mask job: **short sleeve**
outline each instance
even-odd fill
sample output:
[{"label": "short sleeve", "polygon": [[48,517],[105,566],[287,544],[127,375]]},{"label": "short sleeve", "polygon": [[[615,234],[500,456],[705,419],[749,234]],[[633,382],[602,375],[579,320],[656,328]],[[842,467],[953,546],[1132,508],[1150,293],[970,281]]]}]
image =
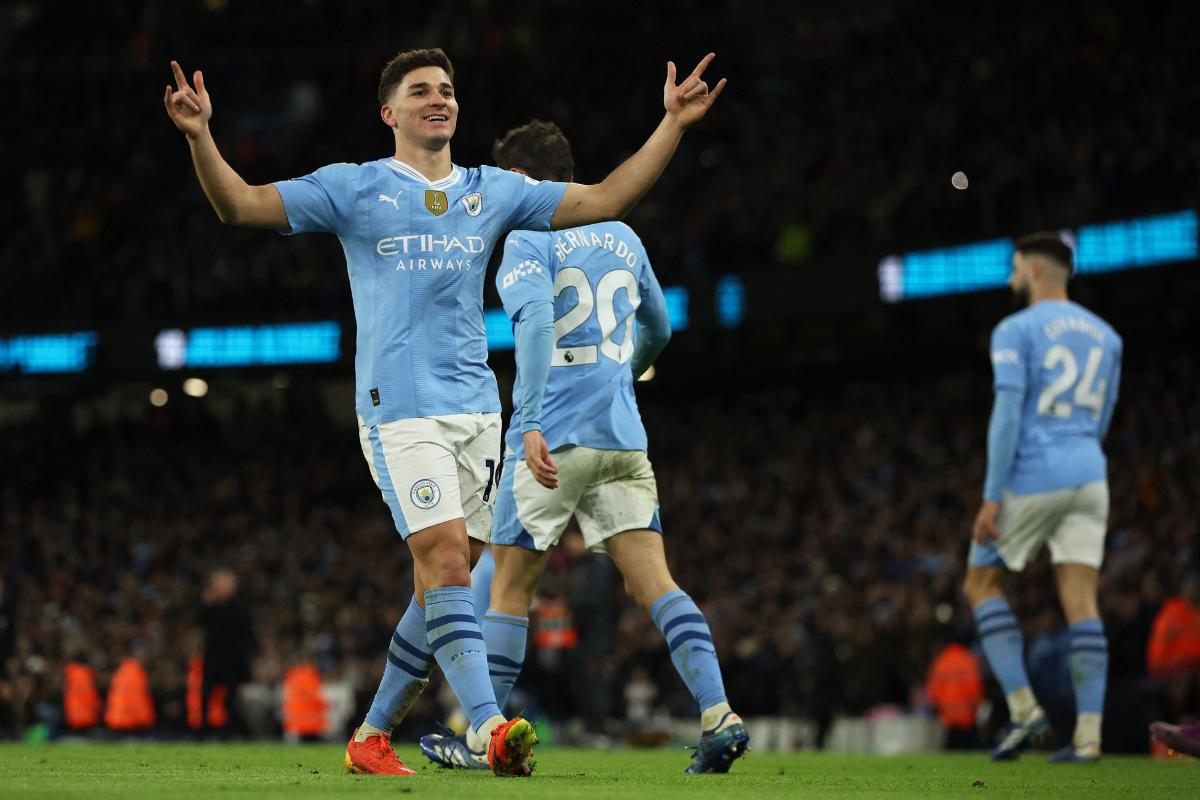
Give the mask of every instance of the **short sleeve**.
[{"label": "short sleeve", "polygon": [[533,237],[513,231],[506,239],[503,256],[496,278],[496,285],[506,313],[513,320],[519,319],[520,310],[528,303],[537,300],[553,300],[553,282],[550,275],[548,254],[533,241]]},{"label": "short sleeve", "polygon": [[274,183],[282,198],[289,225],[284,235],[312,232],[330,232],[337,233],[345,229],[351,216],[353,200],[353,181],[356,165],[343,163],[325,166],[306,176]]},{"label": "short sleeve", "polygon": [[991,358],[994,375],[994,390],[1007,389],[1023,393],[1026,389],[1026,353],[1020,328],[1013,320],[1004,320],[993,332],[991,342]]},{"label": "short sleeve", "polygon": [[568,184],[554,181],[538,181],[518,173],[491,168],[496,172],[505,200],[510,206],[509,229],[520,230],[546,231],[550,229],[550,221],[565,193]]}]

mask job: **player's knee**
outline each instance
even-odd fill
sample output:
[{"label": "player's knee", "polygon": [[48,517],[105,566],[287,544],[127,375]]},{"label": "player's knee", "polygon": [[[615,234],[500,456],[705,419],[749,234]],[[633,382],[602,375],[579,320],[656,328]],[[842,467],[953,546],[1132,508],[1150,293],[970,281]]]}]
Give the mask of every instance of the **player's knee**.
[{"label": "player's knee", "polygon": [[972,573],[969,570],[966,576],[965,576],[961,585],[961,591],[971,605],[975,605],[976,582]]},{"label": "player's knee", "polygon": [[444,552],[436,555],[434,559],[433,570],[433,577],[437,587],[456,586],[471,586],[470,568],[466,554],[459,552]]},{"label": "player's knee", "polygon": [[648,611],[658,599],[668,592],[678,588],[668,573],[663,575],[641,576],[625,579],[625,589],[630,598],[640,607]]},{"label": "player's knee", "polygon": [[536,592],[537,586],[537,582],[521,581],[510,587],[505,596],[515,605],[519,605],[527,610],[532,604]]},{"label": "player's knee", "polygon": [[1000,588],[994,575],[988,570],[972,568],[967,571],[962,586],[963,593],[972,607],[985,600],[1000,593]]},{"label": "player's knee", "polygon": [[624,583],[627,595],[633,600],[635,604],[644,609],[648,610],[653,603],[653,599],[647,599],[645,591],[636,582],[632,582],[627,578]]},{"label": "player's knee", "polygon": [[1068,623],[1072,625],[1082,621],[1099,617],[1098,609],[1095,598],[1087,596],[1069,596],[1062,598],[1063,611]]},{"label": "player's knee", "polygon": [[501,612],[521,616],[529,611],[539,581],[530,579],[528,575],[522,573],[508,574],[505,570],[500,570],[494,575],[491,598],[491,608]]}]

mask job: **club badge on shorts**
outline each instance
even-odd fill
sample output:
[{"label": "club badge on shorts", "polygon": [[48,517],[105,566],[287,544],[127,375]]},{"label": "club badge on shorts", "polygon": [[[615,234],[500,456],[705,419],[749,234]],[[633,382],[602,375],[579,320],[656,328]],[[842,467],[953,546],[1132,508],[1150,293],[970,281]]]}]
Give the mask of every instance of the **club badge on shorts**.
[{"label": "club badge on shorts", "polygon": [[445,213],[449,208],[448,199],[445,192],[436,190],[425,190],[424,196],[426,209],[436,216],[440,216]]},{"label": "club badge on shorts", "polygon": [[412,486],[410,493],[410,497],[413,504],[422,509],[430,509],[436,506],[440,500],[440,490],[436,482],[430,479],[421,479]]}]

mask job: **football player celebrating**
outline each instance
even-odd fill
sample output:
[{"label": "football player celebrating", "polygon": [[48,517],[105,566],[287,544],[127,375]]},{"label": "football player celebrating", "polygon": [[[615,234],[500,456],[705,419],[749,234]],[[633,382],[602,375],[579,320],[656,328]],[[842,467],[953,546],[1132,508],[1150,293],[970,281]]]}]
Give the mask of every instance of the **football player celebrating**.
[{"label": "football player celebrating", "polygon": [[620,218],[649,190],[671,158],[684,131],[703,117],[725,87],[723,79],[710,90],[702,75],[715,56],[709,53],[679,85],[673,63],[667,63],[663,120],[642,147],[598,185],[540,182],[492,167],[463,168],[452,163],[450,145],[460,115],[452,64],[440,49],[401,52],[384,67],[378,88],[381,121],[392,131],[393,155],[363,164],[331,164],[299,179],[249,186],[221,156],[208,127],[214,109],[201,71],[189,82],[177,62],[171,62],[175,83],[162,96],[170,119],[186,137],[199,183],[223,223],[273,229],[283,233],[326,232],[337,234],[345,254],[357,324],[356,405],[363,456],[414,559],[414,598],[392,637],[383,679],[372,707],[346,749],[345,767],[355,773],[413,774],[390,748],[390,734],[426,683],[436,660],[471,719],[472,746],[485,749],[496,774],[530,774],[529,755],[537,737],[527,720],[504,720],[495,701],[469,587],[472,556],[489,536],[500,445],[500,404],[495,379],[488,367],[482,300],[484,272],[493,247],[512,229],[563,228]]}]

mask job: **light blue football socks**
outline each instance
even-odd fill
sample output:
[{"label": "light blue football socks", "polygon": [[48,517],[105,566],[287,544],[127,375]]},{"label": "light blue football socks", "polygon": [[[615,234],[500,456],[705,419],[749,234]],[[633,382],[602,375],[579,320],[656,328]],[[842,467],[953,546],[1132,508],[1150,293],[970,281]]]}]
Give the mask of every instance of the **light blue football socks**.
[{"label": "light blue football socks", "polygon": [[1077,724],[1073,743],[1078,748],[1099,744],[1101,736],[1100,730],[1105,697],[1108,662],[1108,644],[1101,620],[1094,618],[1077,622],[1069,628],[1070,642],[1069,662],[1077,709]]},{"label": "light blue football socks", "polygon": [[463,585],[430,589],[425,592],[426,627],[429,647],[470,720],[473,732],[490,718],[501,716],[489,677],[483,636],[476,619],[471,590]]},{"label": "light blue football socks", "polygon": [[504,710],[510,693],[522,670],[525,655],[529,621],[527,617],[520,617],[489,610],[486,614],[483,629],[487,648],[489,673],[498,706]]},{"label": "light blue football socks", "polygon": [[674,590],[662,596],[651,605],[650,616],[667,641],[669,652],[678,673],[696,700],[702,712],[720,704],[726,703],[726,694],[709,626],[701,611],[687,594],[681,590]]},{"label": "light blue football socks", "polygon": [[1024,663],[1024,646],[1023,635],[1006,599],[1002,597],[993,597],[979,603],[974,609],[974,616],[985,655],[1007,698],[1011,718],[1015,721],[1023,721],[1036,704]]},{"label": "light blue football socks", "polygon": [[366,724],[370,726],[366,733],[381,732],[390,735],[409,710],[428,682],[434,659],[433,653],[429,651],[426,636],[426,611],[417,604],[415,596],[395,629],[389,648],[382,680],[365,719]]}]

